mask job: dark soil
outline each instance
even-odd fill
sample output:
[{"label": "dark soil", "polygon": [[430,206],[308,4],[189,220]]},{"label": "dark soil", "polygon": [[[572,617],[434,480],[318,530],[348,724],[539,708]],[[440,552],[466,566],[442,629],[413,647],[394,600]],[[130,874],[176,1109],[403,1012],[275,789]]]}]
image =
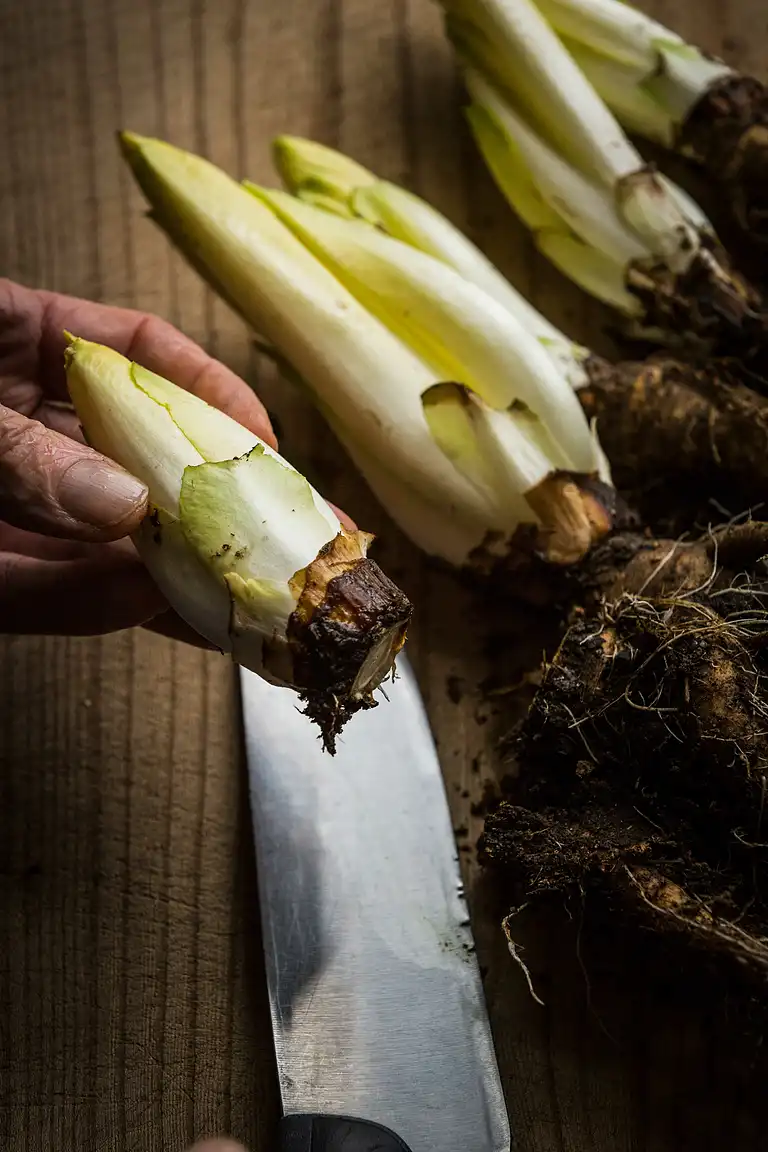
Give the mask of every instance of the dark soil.
[{"label": "dark soil", "polygon": [[695,160],[724,191],[736,220],[752,241],[762,245],[768,244],[768,91],[759,80],[746,76],[736,75],[728,77],[710,89],[694,108],[682,130],[678,144],[679,152]]},{"label": "dark soil", "polygon": [[582,570],[580,603],[552,660],[546,664],[529,713],[509,739],[517,770],[504,798],[487,817],[481,852],[486,865],[503,871],[515,906],[551,900],[592,902],[616,924],[654,933],[705,959],[727,965],[763,985],[768,977],[768,815],[766,808],[768,705],[768,525],[743,523],[685,544],[626,535],[601,546]]}]

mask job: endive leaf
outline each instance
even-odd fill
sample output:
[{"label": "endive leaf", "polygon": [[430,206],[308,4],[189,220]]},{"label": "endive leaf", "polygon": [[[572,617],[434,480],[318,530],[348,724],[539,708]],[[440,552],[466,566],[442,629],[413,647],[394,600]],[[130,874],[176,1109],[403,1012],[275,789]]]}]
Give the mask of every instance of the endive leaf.
[{"label": "endive leaf", "polygon": [[594,297],[610,305],[629,317],[640,317],[643,313],[643,307],[639,299],[627,290],[626,283],[626,270],[621,264],[607,257],[572,234],[546,230],[538,233],[535,238],[538,249],[565,275]]},{"label": "endive leaf", "polygon": [[634,73],[627,65],[617,62],[614,58],[602,55],[584,44],[562,36],[564,45],[588,77],[600,96],[609,106],[626,129],[636,135],[643,136],[668,148],[673,145],[678,127],[662,101],[654,96],[652,84],[646,84],[647,74],[645,67]]},{"label": "endive leaf", "polygon": [[475,140],[484,159],[501,192],[525,225],[534,232],[544,228],[565,231],[568,227],[562,216],[544,199],[535,182],[522,152],[512,135],[504,129],[501,122],[489,107],[476,100],[465,109],[465,114]]},{"label": "endive leaf", "polygon": [[280,135],[273,141],[272,150],[274,163],[282,179],[293,193],[310,202],[317,202],[317,196],[322,200],[321,206],[326,207],[331,200],[338,205],[346,205],[356,190],[376,183],[376,177],[364,167],[335,150],[313,141],[288,135]]},{"label": "endive leaf", "polygon": [[306,554],[308,563],[341,527],[329,509],[326,516],[319,516],[309,483],[300,474],[268,453],[259,445],[240,458],[202,464],[184,471],[180,498],[180,517],[185,535],[193,547],[219,575],[236,573],[244,579],[282,581],[287,586],[297,570],[297,540]]},{"label": "endive leaf", "polygon": [[480,488],[486,487],[501,494],[510,511],[508,528],[522,522],[535,520],[524,500],[524,494],[552,473],[551,458],[539,446],[547,441],[546,433],[537,420],[524,410],[511,409],[503,412],[491,409],[471,393],[452,382],[433,386],[423,397],[425,416],[440,447],[459,469]]},{"label": "endive leaf", "polygon": [[[453,33],[458,52],[490,74],[514,96],[519,108],[538,128],[551,146],[584,174],[609,188],[642,166],[639,156],[611,114],[530,0],[440,0],[447,15],[472,26],[476,35],[488,45],[491,55],[477,56],[477,38],[470,43]],[[503,74],[493,65],[500,60]]]},{"label": "endive leaf", "polygon": [[173,421],[203,459],[209,461],[226,460],[243,455],[261,443],[257,436],[218,409],[209,405],[196,396],[137,364],[133,363],[130,368],[132,379],[140,390],[169,412]]},{"label": "endive leaf", "polygon": [[230,595],[225,585],[218,579],[189,542],[179,519],[159,508],[154,508],[142,523],[134,539],[138,551],[152,578],[179,616],[223,653],[231,653],[230,621],[232,608]]},{"label": "endive leaf", "polygon": [[625,3],[616,3],[611,0],[535,0],[542,13],[557,32],[575,40],[615,61],[616,63],[646,74],[654,69],[656,60],[653,41],[667,32],[663,26],[645,14]]},{"label": "endive leaf", "polygon": [[96,450],[113,459],[148,485],[150,502],[172,514],[178,515],[178,500],[183,473],[187,466],[202,463],[203,457],[176,422],[165,404],[160,403],[138,385],[133,375],[131,362],[107,347],[74,337],[67,348],[67,378],[69,393],[90,445]]},{"label": "endive leaf", "polygon": [[492,118],[508,144],[516,149],[519,164],[523,165],[529,174],[528,179],[547,203],[565,222],[568,227],[594,248],[622,264],[648,257],[649,250],[632,230],[624,225],[618,217],[614,192],[593,183],[548,146],[490,83],[479,73],[469,70],[465,77],[468,90],[474,102],[482,107]]},{"label": "endive leaf", "polygon": [[624,117],[627,104],[618,85],[612,85],[609,91],[601,90],[598,73],[600,57],[617,75],[624,74],[624,90],[642,85],[657,100],[673,124],[679,125],[696,102],[713,83],[733,72],[723,61],[707,56],[660,23],[631,5],[617,0],[535,0],[541,12],[570,48],[574,43],[587,49],[586,55],[578,60],[588,77],[623,123],[632,126]]},{"label": "endive leaf", "polygon": [[260,194],[307,245],[372,313],[432,364],[438,375],[469,387],[493,407],[506,408],[520,399],[547,424],[552,436],[553,466],[590,471],[594,448],[581,408],[569,385],[537,340],[502,306],[441,262],[362,223],[338,219],[283,193],[260,190]]},{"label": "endive leaf", "polygon": [[[470,239],[439,211],[420,197],[398,185],[376,177],[342,154],[308,140],[295,137],[279,137],[277,142],[279,171],[285,187],[294,195],[315,205],[345,216],[356,215],[392,236],[446,263],[490,295],[517,317],[538,339],[549,341],[548,349],[577,382],[583,383],[583,374],[577,362],[581,350],[569,340],[519,293]],[[326,173],[329,168],[334,172],[334,197],[313,192],[317,181],[327,189]],[[290,163],[284,162],[284,152],[289,153]]]},{"label": "endive leaf", "polygon": [[127,157],[140,184],[153,205],[163,205],[161,220],[173,240],[215,286],[224,285],[225,296],[260,335],[285,356],[326,409],[354,413],[356,439],[371,453],[384,455],[435,500],[463,500],[469,496],[467,485],[436,448],[422,419],[420,396],[437,379],[434,372],[361,305],[347,289],[299,241],[268,206],[207,161],[159,141],[130,136]]},{"label": "endive leaf", "polygon": [[419,197],[389,182],[379,181],[355,192],[351,202],[355,213],[398,239],[447,264],[493,298],[519,320],[539,340],[546,340],[564,349],[567,360],[572,360],[578,349],[519,293],[472,242],[444,216]]}]

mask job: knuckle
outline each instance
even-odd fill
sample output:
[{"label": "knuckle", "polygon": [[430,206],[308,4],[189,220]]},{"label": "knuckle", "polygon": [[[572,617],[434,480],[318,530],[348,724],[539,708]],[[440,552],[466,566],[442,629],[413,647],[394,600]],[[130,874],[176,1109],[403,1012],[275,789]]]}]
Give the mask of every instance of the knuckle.
[{"label": "knuckle", "polygon": [[141,315],[138,320],[126,352],[128,359],[141,358],[143,352],[159,344],[166,343],[176,335],[176,329],[165,320],[148,313]]},{"label": "knuckle", "polygon": [[45,430],[39,422],[24,417],[10,410],[0,411],[0,474],[22,468],[35,458],[41,449],[45,436]]},{"label": "knuckle", "polygon": [[60,462],[55,439],[41,423],[0,408],[0,501],[19,500],[33,494],[52,499],[55,477]]}]

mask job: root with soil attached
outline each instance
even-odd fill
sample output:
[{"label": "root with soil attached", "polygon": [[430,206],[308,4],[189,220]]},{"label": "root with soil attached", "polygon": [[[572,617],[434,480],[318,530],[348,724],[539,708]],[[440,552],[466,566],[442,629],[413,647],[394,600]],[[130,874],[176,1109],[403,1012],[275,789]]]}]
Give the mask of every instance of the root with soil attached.
[{"label": "root with soil attached", "polygon": [[762,981],[768,979],[768,570],[768,525],[746,522],[687,544],[617,537],[597,550],[585,578],[585,609],[578,612],[544,675],[531,709],[512,740],[520,772],[511,795],[487,819],[482,845],[485,862],[510,874],[519,903],[572,894],[595,895],[614,918],[680,940],[703,956],[728,960]]},{"label": "root with soil attached", "polygon": [[[620,491],[631,493],[632,502],[646,521],[657,525],[660,518],[686,527],[706,503],[713,499],[728,507],[740,510],[768,490],[768,399],[765,381],[748,373],[741,363],[725,359],[696,363],[660,356],[641,362],[610,363],[594,355],[584,363],[589,382],[578,393],[587,417],[596,421],[602,444],[612,464],[614,482]],[[669,484],[675,484],[676,500],[673,507],[669,499]]]},{"label": "root with soil attached", "polygon": [[724,187],[737,221],[750,237],[764,245],[768,240],[768,90],[759,80],[747,76],[731,75],[714,85],[697,104],[684,125],[678,143],[678,150],[697,161],[714,181]]}]

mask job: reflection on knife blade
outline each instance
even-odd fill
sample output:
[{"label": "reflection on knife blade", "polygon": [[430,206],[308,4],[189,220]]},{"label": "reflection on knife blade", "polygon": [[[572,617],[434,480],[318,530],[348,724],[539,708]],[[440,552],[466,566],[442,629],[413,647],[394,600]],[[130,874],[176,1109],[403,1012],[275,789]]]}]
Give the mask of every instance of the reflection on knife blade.
[{"label": "reflection on knife blade", "polygon": [[285,1112],[354,1116],[392,1128],[414,1152],[507,1152],[509,1132],[443,783],[432,739],[413,673],[401,657],[401,676],[387,691],[389,703],[357,717],[349,727],[333,761],[326,757],[288,695],[243,672],[242,693],[267,966],[279,1076]]}]

